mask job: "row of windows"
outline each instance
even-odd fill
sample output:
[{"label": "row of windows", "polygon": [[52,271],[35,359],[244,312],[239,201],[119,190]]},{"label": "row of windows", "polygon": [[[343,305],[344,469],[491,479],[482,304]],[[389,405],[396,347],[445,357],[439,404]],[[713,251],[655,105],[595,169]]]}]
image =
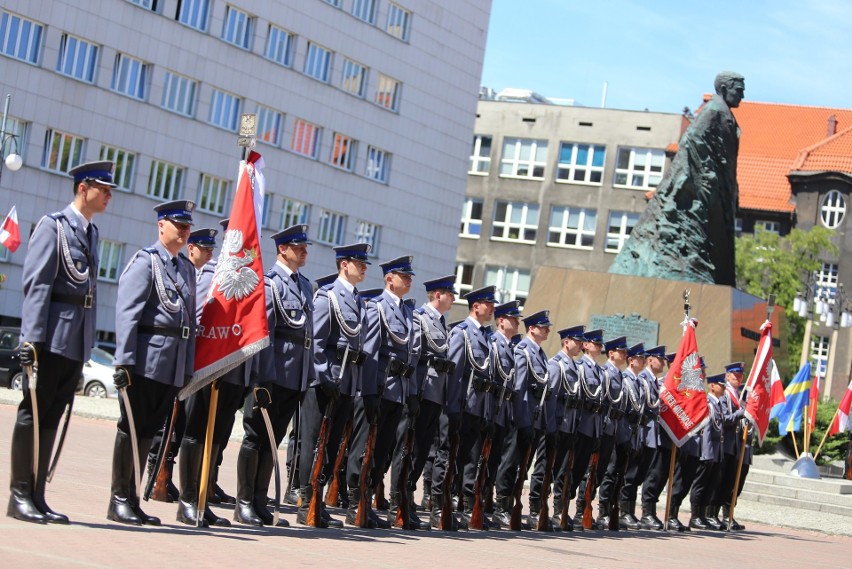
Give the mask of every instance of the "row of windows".
[{"label": "row of windows", "polygon": [[[569,206],[553,205],[551,209],[547,234],[547,245],[557,247],[592,249],[596,233],[597,209]],[[536,243],[538,237],[540,204],[532,202],[513,202],[498,200],[494,204],[490,239],[496,241],[506,241],[530,244]],[[609,211],[608,218],[605,251],[615,253],[620,251],[640,217],[640,213],[620,211]],[[464,201],[459,236],[469,238],[478,239],[481,234],[483,218],[483,199],[468,198]]]},{"label": "row of windows", "polygon": [[[486,265],[483,286],[495,286],[497,300],[502,303],[517,300],[523,305],[528,297],[531,283],[531,272],[527,270],[505,266]],[[466,303],[463,297],[474,288],[474,265],[467,263],[458,263],[456,267],[456,288],[459,293],[456,297],[456,303]]]},{"label": "row of windows", "polygon": [[[397,4],[389,1],[386,21],[384,29],[387,33],[394,37],[403,41],[408,41],[411,18],[411,12]],[[377,21],[378,4],[376,0],[352,0],[350,13],[357,18],[372,25],[376,25]],[[327,3],[338,8],[343,8],[342,4],[342,0],[323,0]]]},{"label": "row of windows", "polygon": [[[559,182],[588,185],[602,185],[606,150],[604,145],[560,141],[554,179]],[[662,178],[665,160],[665,150],[647,148],[619,147],[617,151],[616,166],[612,182],[613,186],[646,190],[657,186]],[[543,139],[531,139],[504,137],[498,173],[502,177],[507,177],[544,180],[548,161],[548,141]],[[493,136],[477,135],[474,137],[469,170],[470,174],[487,175],[491,169]]]}]

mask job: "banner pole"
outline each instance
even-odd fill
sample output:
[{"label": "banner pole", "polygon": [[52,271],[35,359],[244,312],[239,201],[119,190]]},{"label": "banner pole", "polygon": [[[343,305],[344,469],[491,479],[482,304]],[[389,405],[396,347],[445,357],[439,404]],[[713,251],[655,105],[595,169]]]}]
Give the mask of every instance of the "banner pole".
[{"label": "banner pole", "polygon": [[672,451],[670,457],[670,462],[667,487],[667,496],[665,512],[665,520],[664,531],[668,531],[669,529],[670,510],[671,506],[673,481],[673,477],[675,466],[677,450],[677,447],[672,440]]},{"label": "banner pole", "polygon": [[790,431],[793,443],[795,455],[797,460],[800,456],[800,455],[797,443],[796,433],[795,429]]},{"label": "banner pole", "polygon": [[814,460],[815,462],[826,440],[832,424],[833,424],[839,412],[839,406],[829,423],[829,425],[825,432],[819,445],[814,455]]},{"label": "banner pole", "polygon": [[736,504],[745,452],[748,434],[748,423],[743,424],[743,435],[739,454],[738,463],[731,499],[731,503],[728,518],[727,531],[730,532],[734,519],[734,511]]}]

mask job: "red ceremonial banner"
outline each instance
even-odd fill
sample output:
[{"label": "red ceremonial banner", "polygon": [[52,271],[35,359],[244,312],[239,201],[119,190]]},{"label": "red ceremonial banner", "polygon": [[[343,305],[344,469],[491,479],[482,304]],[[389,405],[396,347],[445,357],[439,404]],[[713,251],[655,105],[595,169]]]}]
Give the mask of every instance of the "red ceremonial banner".
[{"label": "red ceremonial banner", "polygon": [[[199,299],[204,305],[196,337],[195,372],[192,385],[211,377],[216,378],[233,369],[267,346],[269,341],[263,274],[255,201],[263,197],[253,190],[263,178],[254,161],[241,163],[236,193],[213,279],[206,299]],[[252,153],[252,158],[259,159],[259,155]]]},{"label": "red ceremonial banner", "polygon": [[771,386],[771,378],[772,346],[771,323],[767,320],[761,327],[761,335],[754,363],[745,386],[744,397],[746,399],[745,416],[754,426],[758,435],[758,444],[762,445],[769,423],[770,412],[772,407]]},{"label": "red ceremonial banner", "polygon": [[700,358],[696,342],[694,320],[687,319],[683,336],[674,360],[668,371],[660,396],[660,424],[678,447],[682,446],[691,435],[705,425],[709,420],[709,415]]}]

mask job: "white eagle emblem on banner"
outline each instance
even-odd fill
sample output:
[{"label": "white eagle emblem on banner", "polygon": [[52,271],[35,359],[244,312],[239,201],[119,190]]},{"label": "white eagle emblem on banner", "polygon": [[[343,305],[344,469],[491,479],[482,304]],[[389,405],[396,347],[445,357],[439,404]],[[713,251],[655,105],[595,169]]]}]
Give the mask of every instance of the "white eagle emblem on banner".
[{"label": "white eagle emblem on banner", "polygon": [[682,362],[681,369],[681,380],[677,391],[694,390],[704,391],[704,386],[701,377],[701,369],[694,369],[699,362],[699,357],[697,353],[693,352],[686,357]]},{"label": "white eagle emblem on banner", "polygon": [[242,230],[234,229],[226,231],[222,247],[222,252],[217,263],[208,298],[210,298],[214,289],[218,289],[226,300],[240,300],[250,295],[260,282],[258,275],[250,266],[257,256],[257,252],[251,249],[243,249],[244,240]]}]

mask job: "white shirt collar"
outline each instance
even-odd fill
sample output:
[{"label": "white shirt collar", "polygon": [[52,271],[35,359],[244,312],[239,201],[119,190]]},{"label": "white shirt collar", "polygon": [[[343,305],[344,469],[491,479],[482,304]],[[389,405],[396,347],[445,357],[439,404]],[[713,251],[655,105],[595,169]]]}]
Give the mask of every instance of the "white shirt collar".
[{"label": "white shirt collar", "polygon": [[294,270],[293,272],[286,264],[279,260],[276,260],[276,265],[283,269],[286,275],[289,277],[293,274]]},{"label": "white shirt collar", "polygon": [[401,300],[400,298],[388,289],[385,289],[385,291],[397,305],[399,305]]},{"label": "white shirt collar", "polygon": [[354,293],[354,285],[345,279],[338,277],[337,279],[348,292],[353,293]]},{"label": "white shirt collar", "polygon": [[89,222],[76,207],[73,202],[70,205],[70,209],[75,213],[79,223],[84,231],[87,231]]}]

